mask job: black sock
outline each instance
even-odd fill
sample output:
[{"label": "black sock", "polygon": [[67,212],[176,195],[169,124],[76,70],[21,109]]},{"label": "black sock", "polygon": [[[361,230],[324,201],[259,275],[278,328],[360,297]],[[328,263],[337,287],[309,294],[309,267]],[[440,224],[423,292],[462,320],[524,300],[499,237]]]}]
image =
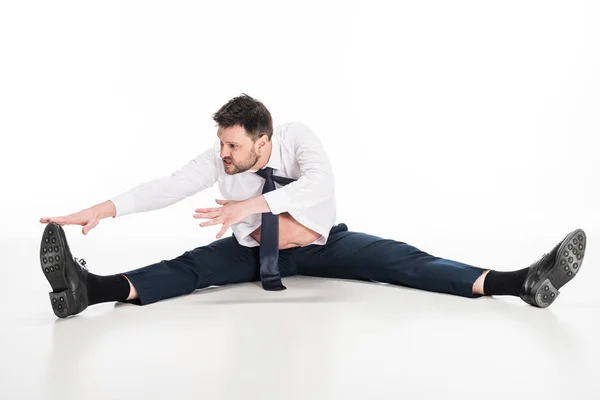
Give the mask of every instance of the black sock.
[{"label": "black sock", "polygon": [[114,301],[123,301],[127,299],[130,290],[129,283],[126,277],[120,274],[105,276],[101,276],[88,273],[88,281],[87,279],[89,305],[105,302]]},{"label": "black sock", "polygon": [[509,295],[518,296],[523,283],[530,268],[525,268],[520,270],[507,272],[502,272],[490,270],[485,277],[484,282],[484,295]]}]

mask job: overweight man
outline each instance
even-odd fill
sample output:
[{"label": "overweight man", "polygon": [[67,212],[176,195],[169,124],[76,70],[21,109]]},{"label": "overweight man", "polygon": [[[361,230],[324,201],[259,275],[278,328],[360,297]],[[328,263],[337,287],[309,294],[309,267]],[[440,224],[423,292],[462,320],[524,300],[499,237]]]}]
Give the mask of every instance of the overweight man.
[{"label": "overweight man", "polygon": [[[94,304],[117,301],[146,305],[165,299],[188,294],[201,288],[247,282],[261,281],[262,289],[272,291],[285,290],[283,277],[297,275],[381,282],[471,298],[496,295],[518,296],[532,306],[543,308],[552,304],[559,294],[559,289],[574,278],[581,268],[586,246],[586,233],[580,228],[569,233],[546,254],[526,268],[505,272],[491,270],[431,255],[407,243],[350,230],[345,223],[336,223],[335,183],[331,164],[318,136],[303,122],[289,122],[273,127],[272,116],[263,103],[243,93],[222,106],[212,117],[217,124],[217,138],[214,144],[172,174],[143,183],[104,202],[66,216],[40,218],[44,227],[40,249],[41,268],[52,289],[49,295],[51,307],[57,317],[62,318],[77,314]],[[118,218],[130,214],[161,209],[213,186],[216,182],[224,200],[216,200],[218,206],[196,209],[192,217],[202,221],[199,226],[222,225],[214,242],[187,251],[172,260],[164,260],[119,274],[103,276],[90,273],[84,259],[73,256],[62,226],[81,225],[84,236],[104,218]],[[233,231],[232,237],[222,237],[229,228]]]}]

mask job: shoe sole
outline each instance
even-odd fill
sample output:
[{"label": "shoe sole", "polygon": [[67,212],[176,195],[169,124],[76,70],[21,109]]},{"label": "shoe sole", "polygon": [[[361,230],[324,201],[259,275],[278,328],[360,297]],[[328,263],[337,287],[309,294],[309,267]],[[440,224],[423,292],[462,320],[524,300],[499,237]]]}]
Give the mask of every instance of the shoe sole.
[{"label": "shoe sole", "polygon": [[581,229],[577,229],[569,234],[563,241],[557,252],[555,261],[553,266],[548,272],[545,277],[538,282],[532,289],[535,303],[541,308],[547,307],[554,302],[560,293],[559,289],[574,278],[576,274],[580,271],[586,249],[587,239],[585,232]]},{"label": "shoe sole", "polygon": [[60,318],[64,318],[69,315],[69,311],[75,303],[71,292],[68,288],[65,275],[65,263],[66,259],[65,255],[66,237],[61,226],[55,223],[49,223],[44,230],[41,241],[40,250],[40,260],[42,271],[53,289],[49,294],[50,301],[54,314]]}]

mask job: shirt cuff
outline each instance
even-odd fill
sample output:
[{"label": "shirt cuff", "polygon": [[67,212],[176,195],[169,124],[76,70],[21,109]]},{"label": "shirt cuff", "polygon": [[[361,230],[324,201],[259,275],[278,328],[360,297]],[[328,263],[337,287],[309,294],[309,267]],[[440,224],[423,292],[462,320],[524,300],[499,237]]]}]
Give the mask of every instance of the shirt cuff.
[{"label": "shirt cuff", "polygon": [[109,200],[114,203],[116,209],[115,218],[125,215],[133,213],[135,210],[135,203],[133,198],[129,193],[125,193],[115,197]]},{"label": "shirt cuff", "polygon": [[290,201],[285,191],[280,188],[263,194],[265,200],[269,206],[271,212],[275,215],[291,210],[291,206]]}]

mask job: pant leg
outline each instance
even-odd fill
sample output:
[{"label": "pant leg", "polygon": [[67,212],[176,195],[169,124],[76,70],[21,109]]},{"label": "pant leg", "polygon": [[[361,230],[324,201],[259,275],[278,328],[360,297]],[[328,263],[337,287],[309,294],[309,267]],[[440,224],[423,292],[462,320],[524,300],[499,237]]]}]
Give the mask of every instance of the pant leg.
[{"label": "pant leg", "polygon": [[348,231],[347,225],[342,223],[333,227],[326,245],[313,245],[297,248],[293,258],[299,275],[382,282],[411,287],[436,292],[447,293],[471,298],[483,296],[471,293],[473,284],[485,269],[459,262],[434,256],[406,243],[359,232]]},{"label": "pant leg", "polygon": [[215,285],[219,286],[229,284],[255,281],[260,280],[259,271],[259,258],[258,247],[252,248],[240,245],[235,237],[231,236],[217,240],[207,245],[190,250],[171,260],[165,260],[137,269],[132,270],[124,273],[137,290],[139,298],[127,301],[139,305],[147,305],[161,300],[191,293],[195,290]]}]

